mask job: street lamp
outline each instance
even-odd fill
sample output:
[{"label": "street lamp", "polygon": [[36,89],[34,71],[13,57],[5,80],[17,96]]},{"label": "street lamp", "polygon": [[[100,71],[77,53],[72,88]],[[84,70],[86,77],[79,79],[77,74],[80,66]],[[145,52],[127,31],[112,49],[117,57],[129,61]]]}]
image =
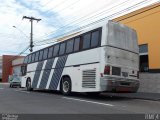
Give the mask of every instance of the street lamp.
[{"label": "street lamp", "polygon": [[15,26],[11,26],[21,32],[25,37],[30,39],[30,37],[29,37],[20,29]]}]

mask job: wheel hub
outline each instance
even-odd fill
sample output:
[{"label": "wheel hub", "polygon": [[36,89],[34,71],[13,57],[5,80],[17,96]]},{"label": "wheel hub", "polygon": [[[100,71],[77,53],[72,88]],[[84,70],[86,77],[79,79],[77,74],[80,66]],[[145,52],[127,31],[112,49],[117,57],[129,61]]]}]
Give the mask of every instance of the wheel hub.
[{"label": "wheel hub", "polygon": [[64,92],[68,92],[69,90],[69,84],[66,80],[63,84],[63,90]]}]

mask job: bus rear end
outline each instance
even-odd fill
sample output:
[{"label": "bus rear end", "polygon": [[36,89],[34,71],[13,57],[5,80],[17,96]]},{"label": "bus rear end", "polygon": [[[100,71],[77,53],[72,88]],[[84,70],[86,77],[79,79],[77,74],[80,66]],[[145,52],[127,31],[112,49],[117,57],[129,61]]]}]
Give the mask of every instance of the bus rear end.
[{"label": "bus rear end", "polygon": [[137,92],[137,91],[139,87],[139,52],[137,40],[137,36],[136,31],[126,26],[119,23],[114,23],[116,22],[109,21],[107,25],[108,32],[107,35],[107,40],[104,42],[106,42],[103,48],[105,57],[104,63],[102,67],[103,67],[103,71],[101,75],[101,87],[103,91],[122,92]]}]

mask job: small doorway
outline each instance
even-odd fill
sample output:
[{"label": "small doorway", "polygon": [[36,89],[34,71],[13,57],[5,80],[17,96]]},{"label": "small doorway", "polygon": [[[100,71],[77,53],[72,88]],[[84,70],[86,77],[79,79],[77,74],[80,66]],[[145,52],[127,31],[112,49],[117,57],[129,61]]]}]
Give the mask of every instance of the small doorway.
[{"label": "small doorway", "polygon": [[148,44],[142,44],[144,45],[139,45],[139,50],[140,58],[140,62],[139,66],[140,72],[149,72],[149,61],[148,56],[149,58],[148,53]]}]

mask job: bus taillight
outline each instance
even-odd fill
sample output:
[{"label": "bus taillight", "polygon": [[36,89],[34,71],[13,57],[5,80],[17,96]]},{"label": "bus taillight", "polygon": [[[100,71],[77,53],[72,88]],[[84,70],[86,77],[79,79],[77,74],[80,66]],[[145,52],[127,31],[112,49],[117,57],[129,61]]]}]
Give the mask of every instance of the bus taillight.
[{"label": "bus taillight", "polygon": [[104,74],[110,75],[110,66],[106,65],[108,66],[105,66],[104,70]]}]

